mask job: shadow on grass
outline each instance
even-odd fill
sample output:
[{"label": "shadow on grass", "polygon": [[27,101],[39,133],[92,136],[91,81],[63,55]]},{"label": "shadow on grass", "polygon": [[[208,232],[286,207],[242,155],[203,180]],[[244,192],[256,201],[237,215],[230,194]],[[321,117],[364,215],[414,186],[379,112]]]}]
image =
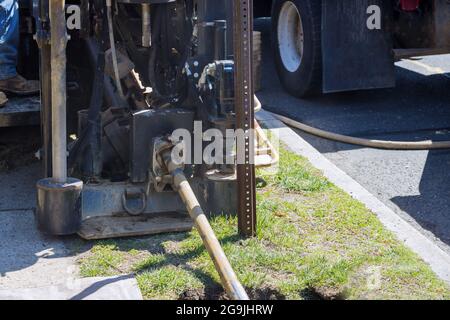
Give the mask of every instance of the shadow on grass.
[{"label": "shadow on grass", "polygon": [[[172,234],[151,236],[152,237],[111,240],[98,242],[95,244],[114,245],[114,250],[125,254],[132,250],[137,250],[154,255],[161,254],[163,259],[156,261],[150,261],[146,263],[145,259],[130,269],[136,276],[166,267],[173,266],[190,274],[203,284],[202,288],[188,288],[178,295],[178,299],[187,300],[223,300],[228,298],[221,284],[208,272],[192,266],[192,262],[205,253],[205,249],[203,245],[193,244],[192,248],[183,249],[183,252],[169,252],[163,244],[172,241],[180,242],[189,238],[189,233]],[[251,299],[260,300],[283,300],[287,297],[276,288],[264,284],[260,287],[247,287],[245,288]],[[245,238],[235,234],[220,238],[220,242],[222,246],[229,244],[239,245],[237,244]],[[321,298],[308,291],[301,292],[301,298],[315,300]]]}]

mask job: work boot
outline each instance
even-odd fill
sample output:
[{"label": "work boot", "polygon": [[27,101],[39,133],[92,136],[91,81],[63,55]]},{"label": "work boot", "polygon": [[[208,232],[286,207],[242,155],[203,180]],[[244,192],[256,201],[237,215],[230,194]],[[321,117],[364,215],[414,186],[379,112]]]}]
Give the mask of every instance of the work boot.
[{"label": "work boot", "polygon": [[16,76],[5,80],[0,80],[0,90],[8,93],[12,93],[18,95],[28,95],[35,94],[39,92],[39,81],[33,80],[27,80],[18,74]]},{"label": "work boot", "polygon": [[3,92],[0,91],[0,108],[4,106],[7,102],[8,100],[6,96]]}]

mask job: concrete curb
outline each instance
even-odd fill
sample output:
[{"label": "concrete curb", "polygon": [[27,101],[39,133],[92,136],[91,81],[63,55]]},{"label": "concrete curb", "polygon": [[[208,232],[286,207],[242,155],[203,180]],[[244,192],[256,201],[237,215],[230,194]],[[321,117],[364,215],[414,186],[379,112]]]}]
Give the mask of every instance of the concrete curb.
[{"label": "concrete curb", "polygon": [[261,126],[268,129],[284,143],[291,151],[308,159],[314,167],[322,171],[324,175],[333,183],[348,193],[354,198],[365,204],[367,208],[374,212],[385,227],[396,235],[396,237],[422,258],[440,278],[450,284],[450,256],[435,243],[421,233],[406,221],[389,208],[363,187],[344,172],[333,164],[318,151],[291,129],[278,120],[269,112],[262,110],[255,115]]}]

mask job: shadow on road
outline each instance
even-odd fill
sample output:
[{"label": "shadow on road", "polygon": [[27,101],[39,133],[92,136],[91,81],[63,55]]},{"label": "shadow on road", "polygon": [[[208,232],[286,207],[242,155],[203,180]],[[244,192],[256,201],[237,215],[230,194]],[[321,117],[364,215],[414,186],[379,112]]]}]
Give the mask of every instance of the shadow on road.
[{"label": "shadow on road", "polygon": [[400,209],[408,213],[418,223],[426,230],[431,232],[444,243],[450,246],[450,155],[450,151],[430,151],[428,156],[420,182],[419,189],[419,195],[411,196],[395,197],[391,199]]}]

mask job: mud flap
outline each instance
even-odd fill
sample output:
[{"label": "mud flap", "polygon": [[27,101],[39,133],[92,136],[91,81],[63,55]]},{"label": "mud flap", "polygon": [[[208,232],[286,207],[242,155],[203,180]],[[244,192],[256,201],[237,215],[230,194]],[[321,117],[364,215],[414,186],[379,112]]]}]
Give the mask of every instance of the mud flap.
[{"label": "mud flap", "polygon": [[391,87],[395,86],[394,60],[392,48],[392,41],[390,35],[391,8],[388,1],[378,0],[322,0],[322,45],[323,67],[323,92],[333,92]]}]

